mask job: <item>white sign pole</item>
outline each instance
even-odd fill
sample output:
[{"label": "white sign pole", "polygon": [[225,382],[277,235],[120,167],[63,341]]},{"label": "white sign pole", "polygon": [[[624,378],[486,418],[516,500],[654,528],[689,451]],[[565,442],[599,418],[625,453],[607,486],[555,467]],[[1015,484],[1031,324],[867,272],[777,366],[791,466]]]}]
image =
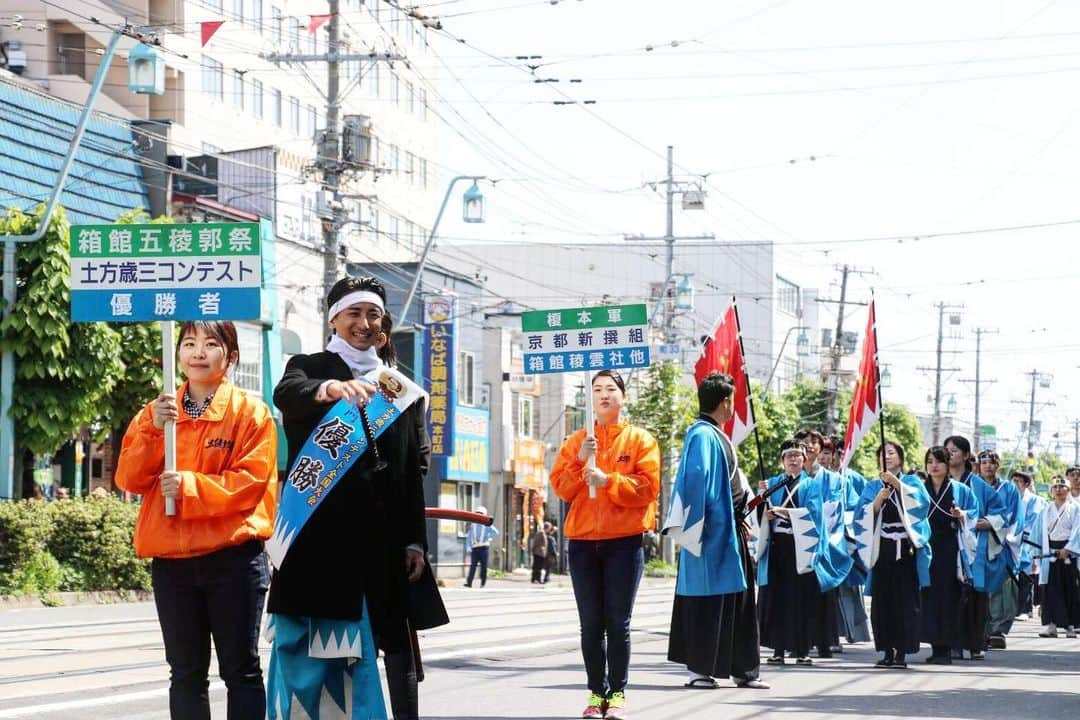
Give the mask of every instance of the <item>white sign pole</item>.
[{"label": "white sign pole", "polygon": [[[588,372],[583,373],[586,391],[585,404],[585,418],[586,438],[595,438],[594,427],[594,413],[592,393],[592,389]],[[586,469],[595,468],[595,453],[589,455],[586,461]],[[589,484],[588,490],[590,499],[595,499],[597,494],[595,485]]]},{"label": "white sign pole", "polygon": [[[162,344],[163,393],[175,395],[176,391],[175,379],[174,328],[174,321],[161,321]],[[168,420],[164,427],[165,456],[163,469],[167,472],[176,472],[176,421]],[[166,497],[165,502],[165,514],[170,517],[176,515],[176,509],[175,498]]]}]

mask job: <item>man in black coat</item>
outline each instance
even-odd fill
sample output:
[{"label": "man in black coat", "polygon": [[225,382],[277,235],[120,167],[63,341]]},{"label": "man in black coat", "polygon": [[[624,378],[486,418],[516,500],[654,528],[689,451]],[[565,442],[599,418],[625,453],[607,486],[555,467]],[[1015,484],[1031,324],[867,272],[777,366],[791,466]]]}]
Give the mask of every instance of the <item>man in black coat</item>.
[{"label": "man in black coat", "polygon": [[[326,495],[291,546],[284,561],[272,578],[268,607],[271,614],[356,621],[361,617],[365,601],[376,642],[387,654],[389,675],[405,672],[411,664],[411,628],[415,630],[445,624],[448,619],[425,556],[427,547],[423,487],[430,449],[426,434],[423,402],[411,405],[403,416],[386,428],[376,441],[377,456],[369,449]],[[274,403],[281,411],[289,449],[288,464],[291,468],[301,448],[332,404],[343,397],[365,405],[373,388],[357,379],[380,364],[375,351],[385,310],[385,290],[375,278],[345,278],[334,285],[327,299],[332,336],[326,352],[293,356],[274,392]],[[410,703],[415,705],[415,674],[407,680]],[[391,696],[396,707],[395,678],[390,676]],[[395,707],[395,717],[411,717],[400,713]],[[386,462],[379,470],[377,459]]]}]

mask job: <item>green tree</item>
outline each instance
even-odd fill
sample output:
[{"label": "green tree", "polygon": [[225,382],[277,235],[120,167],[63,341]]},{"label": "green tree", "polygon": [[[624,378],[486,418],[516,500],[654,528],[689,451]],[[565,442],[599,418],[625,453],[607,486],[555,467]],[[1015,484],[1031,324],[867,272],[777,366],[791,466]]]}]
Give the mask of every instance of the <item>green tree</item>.
[{"label": "green tree", "polygon": [[[921,469],[926,449],[923,444],[921,430],[917,417],[905,406],[892,403],[884,403],[885,416],[886,439],[900,444],[905,450],[906,469]],[[864,475],[876,476],[878,472],[877,450],[881,443],[881,431],[876,423],[871,430],[861,441],[852,459],[851,466]]]},{"label": "green tree", "polygon": [[[1039,487],[1039,491],[1045,495],[1054,476],[1059,475],[1064,476],[1069,465],[1057,455],[1046,451],[1037,453],[1034,471],[1034,480]],[[1014,452],[1010,451],[1001,452],[1000,474],[1007,479],[1009,474],[1015,470],[1022,470],[1027,471],[1027,454],[1023,451]]]},{"label": "green tree", "polygon": [[[62,209],[58,209],[43,240],[19,247],[16,267],[18,295],[9,317],[0,324],[0,344],[16,355],[16,383],[11,413],[16,429],[16,443],[38,454],[52,453],[81,430],[97,422],[122,372],[120,333],[103,323],[73,323],[70,319],[69,225]],[[31,234],[41,219],[44,209],[40,207],[33,215],[12,208],[0,221],[0,233]]]},{"label": "green tree", "polygon": [[780,471],[779,452],[780,444],[786,439],[790,438],[798,427],[799,412],[794,401],[788,394],[778,395],[769,393],[762,397],[760,384],[752,381],[751,388],[754,398],[755,418],[757,441],[753,433],[741,442],[738,449],[739,464],[753,487],[761,477],[758,458],[757,439],[761,444],[761,458],[764,464],[764,477],[771,477]]},{"label": "green tree", "polygon": [[627,406],[627,415],[630,422],[645,428],[656,438],[660,446],[662,457],[667,458],[669,453],[675,458],[681,450],[682,441],[687,429],[697,415],[696,389],[684,382],[684,372],[681,366],[672,362],[660,362],[649,367],[636,391],[634,400]]}]

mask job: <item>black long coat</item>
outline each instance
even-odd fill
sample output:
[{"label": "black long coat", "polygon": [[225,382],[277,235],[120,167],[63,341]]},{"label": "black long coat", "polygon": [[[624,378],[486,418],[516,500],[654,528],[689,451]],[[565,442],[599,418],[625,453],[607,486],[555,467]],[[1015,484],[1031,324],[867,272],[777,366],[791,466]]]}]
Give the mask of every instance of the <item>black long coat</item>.
[{"label": "black long coat", "polygon": [[[291,546],[282,567],[273,574],[268,601],[268,612],[336,619],[359,619],[362,614],[362,600],[366,599],[373,629],[383,648],[394,652],[406,641],[405,620],[420,630],[449,622],[429,564],[418,582],[408,583],[405,571],[406,546],[415,544],[427,549],[423,483],[431,453],[421,403],[409,407],[406,415],[388,427],[375,442],[381,458],[388,463],[388,469],[374,473],[371,450],[353,465],[321,503]],[[288,467],[292,467],[298,452],[331,405],[314,401],[319,387],[327,379],[352,380],[352,372],[339,356],[329,351],[292,357],[274,393],[274,404],[281,410],[288,447]]]}]

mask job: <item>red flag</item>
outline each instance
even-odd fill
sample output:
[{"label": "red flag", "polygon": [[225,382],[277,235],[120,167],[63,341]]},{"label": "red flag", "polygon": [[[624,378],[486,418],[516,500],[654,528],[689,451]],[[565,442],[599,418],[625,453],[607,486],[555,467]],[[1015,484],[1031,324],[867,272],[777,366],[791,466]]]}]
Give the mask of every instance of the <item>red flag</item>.
[{"label": "red flag", "polygon": [[694,373],[696,382],[700,383],[707,375],[713,372],[725,373],[731,375],[735,383],[733,417],[724,425],[724,431],[736,446],[752,432],[755,422],[749,402],[749,385],[740,340],[740,333],[734,300],[732,304],[720,319],[711,336],[706,341],[701,354],[696,363]]},{"label": "red flag", "polygon": [[320,14],[318,15],[311,15],[308,30],[309,34],[313,34],[325,23],[330,20],[333,16],[332,14]]},{"label": "red flag", "polygon": [[854,389],[851,409],[846,431],[841,467],[846,469],[860,442],[874,425],[881,413],[877,350],[875,305],[873,299],[869,306],[868,324],[864,338],[863,351],[859,369],[859,376]]},{"label": "red flag", "polygon": [[224,23],[224,21],[205,21],[200,23],[201,29],[201,41],[203,48],[205,46],[217,31]]}]

